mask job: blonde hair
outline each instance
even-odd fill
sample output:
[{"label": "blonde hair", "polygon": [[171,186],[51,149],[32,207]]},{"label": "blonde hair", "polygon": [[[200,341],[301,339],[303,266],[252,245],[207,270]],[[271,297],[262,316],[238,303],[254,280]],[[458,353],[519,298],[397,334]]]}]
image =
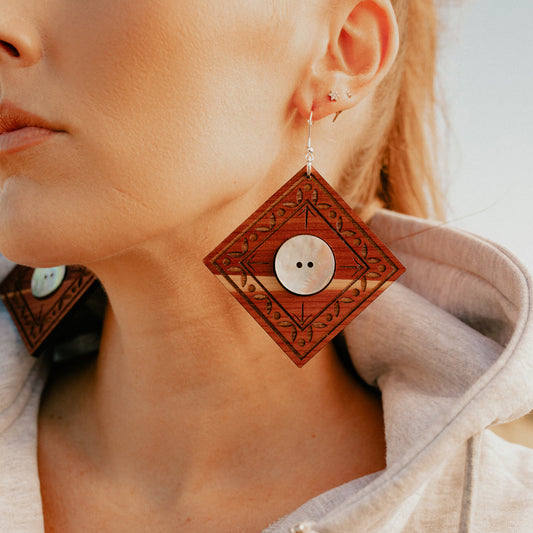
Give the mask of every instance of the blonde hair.
[{"label": "blonde hair", "polygon": [[441,190],[435,177],[436,98],[435,91],[437,41],[437,16],[433,0],[391,0],[397,16],[400,36],[400,46],[398,56],[392,69],[377,89],[369,131],[365,131],[365,146],[359,146],[344,174],[342,189],[352,191],[351,201],[353,205],[363,206],[361,214],[366,218],[381,207],[421,217],[435,216],[441,219],[443,211]]}]

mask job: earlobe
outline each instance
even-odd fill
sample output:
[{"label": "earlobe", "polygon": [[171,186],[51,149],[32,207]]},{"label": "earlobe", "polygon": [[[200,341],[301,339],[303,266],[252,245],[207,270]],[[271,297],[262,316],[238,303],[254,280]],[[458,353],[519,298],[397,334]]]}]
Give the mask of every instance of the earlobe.
[{"label": "earlobe", "polygon": [[318,57],[306,82],[299,87],[300,94],[295,96],[294,102],[303,118],[312,110],[316,120],[347,109],[358,104],[376,87],[389,71],[396,57],[398,49],[398,29],[394,11],[389,0],[347,0],[332,15],[333,20],[329,20],[330,26],[329,41],[326,52],[322,57]]}]

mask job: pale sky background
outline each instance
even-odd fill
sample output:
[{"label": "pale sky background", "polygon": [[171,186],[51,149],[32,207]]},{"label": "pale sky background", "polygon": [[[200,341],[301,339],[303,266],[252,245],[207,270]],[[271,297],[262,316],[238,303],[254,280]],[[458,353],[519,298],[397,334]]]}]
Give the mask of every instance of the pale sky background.
[{"label": "pale sky background", "polygon": [[533,270],[533,0],[441,0],[450,7],[442,9],[446,27],[441,46],[441,83],[443,87],[451,133],[446,175],[449,203],[448,220],[459,219],[453,224],[482,235],[507,247]]}]

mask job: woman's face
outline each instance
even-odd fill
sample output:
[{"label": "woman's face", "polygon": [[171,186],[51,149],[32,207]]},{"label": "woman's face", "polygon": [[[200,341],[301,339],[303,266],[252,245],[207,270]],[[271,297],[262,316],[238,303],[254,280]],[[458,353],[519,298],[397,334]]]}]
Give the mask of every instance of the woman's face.
[{"label": "woman's face", "polygon": [[283,147],[282,132],[292,113],[291,98],[310,49],[305,40],[310,30],[303,0],[291,0],[290,9],[284,8],[285,0],[249,0],[245,2],[212,0],[99,0],[83,1],[61,0],[10,0],[2,3],[0,18],[0,93],[2,100],[47,120],[58,132],[44,142],[14,153],[0,153],[0,251],[17,261],[32,264],[84,263],[109,256],[180,227],[191,227],[204,213],[211,213],[247,192],[266,174]]}]

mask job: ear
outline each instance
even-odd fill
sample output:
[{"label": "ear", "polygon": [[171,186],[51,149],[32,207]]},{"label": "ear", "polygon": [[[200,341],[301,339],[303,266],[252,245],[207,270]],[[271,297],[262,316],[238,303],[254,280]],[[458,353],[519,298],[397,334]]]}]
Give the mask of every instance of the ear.
[{"label": "ear", "polygon": [[389,71],[396,57],[398,50],[398,28],[395,13],[389,0],[347,0],[338,3],[338,7],[330,14],[327,46],[324,54],[320,57],[316,57],[307,70],[307,78],[299,86],[294,97],[294,104],[302,117],[307,118],[312,110],[314,120],[354,107],[373,91]]}]

